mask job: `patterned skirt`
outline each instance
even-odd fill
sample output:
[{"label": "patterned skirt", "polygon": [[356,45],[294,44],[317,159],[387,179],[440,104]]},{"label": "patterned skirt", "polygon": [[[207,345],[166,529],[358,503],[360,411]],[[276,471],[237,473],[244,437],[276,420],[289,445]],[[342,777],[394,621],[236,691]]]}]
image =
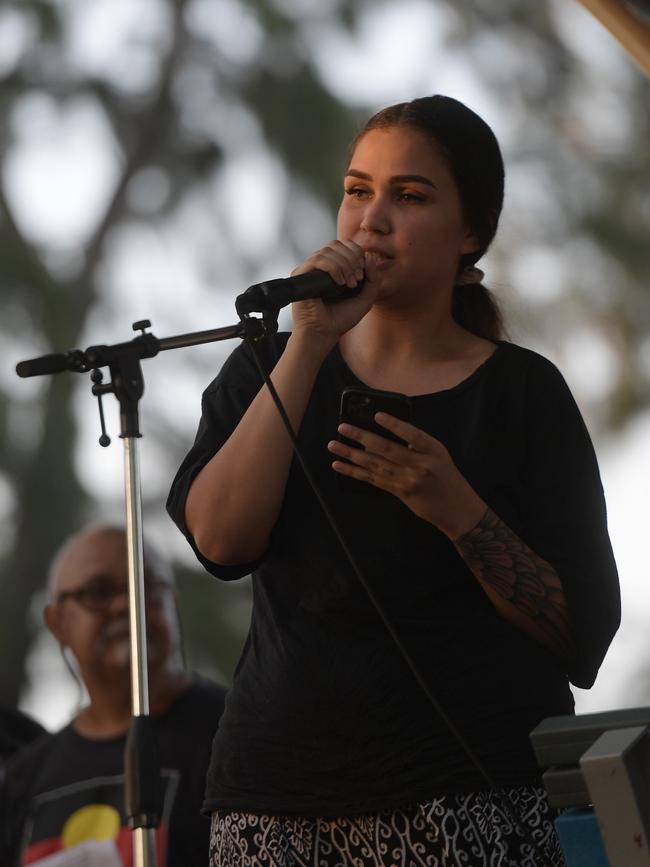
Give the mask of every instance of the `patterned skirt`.
[{"label": "patterned skirt", "polygon": [[[273,816],[231,811],[219,811],[212,814],[209,867],[566,867],[553,827],[554,811],[549,807],[542,787],[525,786],[501,791],[443,796],[412,807],[370,815],[330,819],[288,816]],[[504,797],[510,805],[510,811],[504,806]]]}]

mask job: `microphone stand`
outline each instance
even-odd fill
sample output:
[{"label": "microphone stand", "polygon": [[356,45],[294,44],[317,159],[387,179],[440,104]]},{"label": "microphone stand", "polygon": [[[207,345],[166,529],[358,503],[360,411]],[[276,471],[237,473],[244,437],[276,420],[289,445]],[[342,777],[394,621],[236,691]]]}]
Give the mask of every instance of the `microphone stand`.
[{"label": "microphone stand", "polygon": [[[162,351],[234,338],[256,340],[277,330],[277,310],[267,309],[261,318],[241,314],[241,321],[235,325],[158,339],[145,329],[152,325],[147,319],[134,323],[133,330],[141,332],[140,336],[121,344],[91,346],[84,351],[78,350],[48,355],[18,363],[16,370],[20,377],[51,374],[67,370],[78,372],[91,372],[92,394],[98,398],[101,430],[100,445],[106,446],[111,442],[106,433],[101,399],[104,394],[113,393],[120,404],[120,436],[124,441],[124,462],[131,662],[131,696],[132,716],[125,749],[125,806],[129,826],[133,832],[133,854],[135,867],[157,867],[155,830],[160,822],[159,774],[149,713],[149,706],[143,554],[142,507],[138,442],[140,437],[138,404],[145,387],[139,360],[155,356]],[[103,384],[102,367],[109,367],[110,381]]]}]

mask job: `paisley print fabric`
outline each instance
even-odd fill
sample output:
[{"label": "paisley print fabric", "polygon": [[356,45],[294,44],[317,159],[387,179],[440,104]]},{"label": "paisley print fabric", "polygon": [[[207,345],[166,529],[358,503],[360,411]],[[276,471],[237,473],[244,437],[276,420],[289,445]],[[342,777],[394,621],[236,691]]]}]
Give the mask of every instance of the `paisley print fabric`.
[{"label": "paisley print fabric", "polygon": [[[443,796],[410,808],[357,817],[321,818],[259,815],[245,812],[221,811],[213,813],[210,846],[210,867],[566,867],[553,827],[554,813],[548,805],[542,788],[527,786],[505,791]],[[513,814],[527,829],[528,837],[516,826],[503,802],[508,799]]]}]

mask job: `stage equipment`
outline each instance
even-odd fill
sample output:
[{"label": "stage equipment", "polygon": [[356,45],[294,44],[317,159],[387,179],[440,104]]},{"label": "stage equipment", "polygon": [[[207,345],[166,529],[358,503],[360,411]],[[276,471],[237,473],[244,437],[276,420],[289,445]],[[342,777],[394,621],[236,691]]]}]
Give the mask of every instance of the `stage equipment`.
[{"label": "stage equipment", "polygon": [[[542,777],[551,805],[557,808],[570,808],[556,820],[556,826],[567,862],[567,867],[596,867],[600,864],[616,867],[650,867],[650,708],[645,707],[582,715],[547,718],[530,735],[539,766],[545,770]],[[598,848],[595,821],[600,829],[601,843]],[[589,861],[579,859],[591,853]]]}]

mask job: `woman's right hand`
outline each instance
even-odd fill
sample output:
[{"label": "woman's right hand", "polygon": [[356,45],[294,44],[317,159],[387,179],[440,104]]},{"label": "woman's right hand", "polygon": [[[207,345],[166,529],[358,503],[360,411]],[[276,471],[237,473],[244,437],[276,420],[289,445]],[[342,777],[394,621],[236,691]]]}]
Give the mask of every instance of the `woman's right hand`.
[{"label": "woman's right hand", "polygon": [[321,270],[327,273],[339,284],[353,288],[363,279],[364,285],[361,291],[351,298],[327,304],[320,299],[309,299],[292,304],[293,328],[294,334],[306,334],[312,338],[321,338],[328,349],[335,345],[341,336],[359,322],[371,308],[376,298],[377,286],[373,284],[374,263],[365,257],[363,249],[352,241],[335,240],[316,251],[292,271],[292,277],[315,270]]},{"label": "woman's right hand", "polygon": [[[199,550],[207,559],[224,566],[249,563],[262,557],[266,551],[281,510],[293,456],[292,445],[268,389],[260,389],[231,435],[195,478],[188,493],[185,511],[187,525]],[[359,279],[365,277],[363,290],[352,298],[327,304],[320,299],[309,299],[293,303],[294,330],[272,372],[272,378],[294,430],[299,429],[323,360],[336,344],[340,336],[362,319],[374,302],[377,289],[375,265],[364,261],[364,251],[352,242],[333,241],[309,257],[293,271],[293,276],[321,268],[337,282],[354,287]]]}]

